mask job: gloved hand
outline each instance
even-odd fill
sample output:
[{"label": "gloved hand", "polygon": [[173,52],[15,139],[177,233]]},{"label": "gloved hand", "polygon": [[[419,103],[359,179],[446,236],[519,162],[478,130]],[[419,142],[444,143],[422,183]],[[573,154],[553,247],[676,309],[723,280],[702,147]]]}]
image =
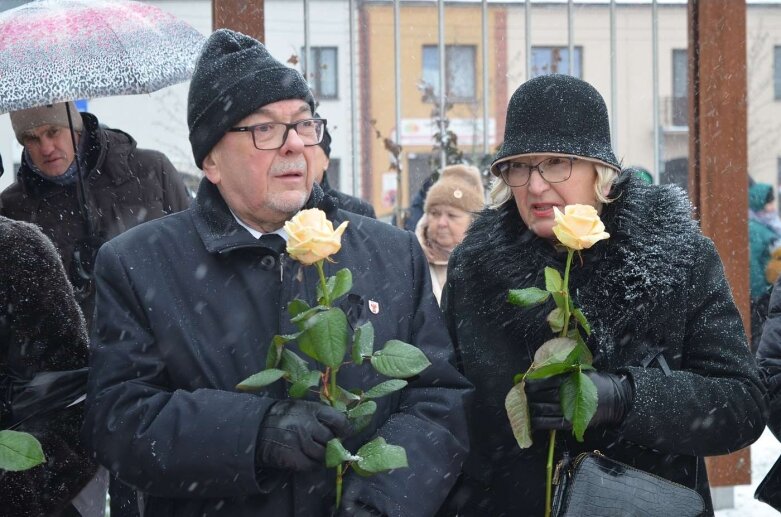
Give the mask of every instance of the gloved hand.
[{"label": "gloved hand", "polygon": [[[600,372],[590,370],[585,373],[596,386],[598,399],[596,412],[590,421],[589,426],[620,424],[630,409],[634,398],[634,390],[631,380],[625,375]],[[564,418],[559,399],[560,387],[569,374],[563,374],[543,379],[526,381],[525,390],[530,411],[532,430],[568,429],[572,427],[570,422]]]},{"label": "gloved hand", "polygon": [[343,438],[349,435],[352,431],[346,415],[332,408],[317,402],[294,400],[283,400],[275,403],[270,407],[260,426],[256,449],[256,469],[267,467],[295,471],[304,471],[324,467],[325,450],[327,442],[336,437]]}]

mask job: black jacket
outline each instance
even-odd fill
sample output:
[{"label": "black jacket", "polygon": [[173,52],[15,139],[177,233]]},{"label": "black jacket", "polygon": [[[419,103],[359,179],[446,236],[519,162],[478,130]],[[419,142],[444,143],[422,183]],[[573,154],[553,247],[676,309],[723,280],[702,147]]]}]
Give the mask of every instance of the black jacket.
[{"label": "black jacket", "polygon": [[324,174],[323,179],[320,185],[325,194],[334,198],[338,207],[346,211],[371,218],[376,219],[376,214],[372,205],[362,199],[347,194],[332,188],[327,179],[327,174]]},{"label": "black jacket", "polygon": [[[10,379],[29,380],[38,372],[85,368],[87,361],[87,335],[83,319],[57,253],[49,240],[33,225],[0,217],[0,355],[0,395],[4,403]],[[82,444],[79,435],[84,405],[76,405],[71,408],[27,420],[14,429],[34,434],[40,442],[47,460],[44,464],[23,472],[0,472],[0,513],[7,516],[22,517],[57,516],[62,511],[94,475],[97,467]],[[6,411],[0,411],[0,429],[6,429],[14,416]]]},{"label": "black jacket", "polygon": [[764,324],[757,352],[757,361],[766,383],[768,394],[769,407],[768,418],[768,427],[779,440],[781,440],[781,276],[774,284],[770,297],[769,308],[767,312],[767,319]]},{"label": "black jacket", "polygon": [[[306,516],[327,515],[333,500],[333,469],[299,474],[260,468],[263,484],[256,479],[255,448],[259,427],[271,403],[287,396],[284,383],[276,383],[260,395],[236,392],[235,384],[263,368],[271,335],[292,333],[286,306],[293,297],[314,300],[317,273],[314,267],[302,268],[283,254],[277,261],[260,260],[260,243],[236,222],[215,186],[204,179],[191,209],[135,228],[102,246],[96,268],[97,310],[93,329],[89,401],[84,429],[100,462],[147,495],[145,515]],[[393,337],[418,345],[434,364],[398,393],[378,400],[378,409],[369,428],[344,442],[351,451],[377,433],[406,448],[411,467],[367,478],[347,477],[344,490],[391,516],[433,515],[456,480],[467,446],[464,400],[470,386],[452,364],[453,351],[431,290],[426,261],[413,235],[377,221],[336,210],[327,197],[320,205],[335,225],[349,220],[340,251],[325,268],[328,275],[345,266],[352,270],[354,286],[344,305],[352,326],[369,319],[374,325],[376,347]],[[343,386],[368,387],[379,380],[369,367],[344,368]],[[309,205],[316,205],[325,198],[316,185]],[[376,314],[368,309],[370,300],[378,303]]]},{"label": "black jacket", "polygon": [[[90,144],[85,153],[88,204],[96,227],[97,240],[92,247],[96,250],[102,243],[139,224],[187,208],[191,202],[181,177],[167,158],[160,152],[136,148],[135,139],[120,130],[100,128],[96,116],[82,112],[84,131],[89,133]],[[23,155],[17,181],[0,194],[0,214],[13,219],[35,223],[51,239],[61,256],[66,271],[73,279],[75,274],[72,262],[74,249],[77,242],[85,240],[87,236],[76,193],[76,185],[61,186],[42,178],[32,170]],[[77,293],[84,314],[89,324],[92,316],[94,293],[88,284],[83,293]]]},{"label": "black jacket", "polygon": [[[691,206],[683,191],[673,186],[649,186],[625,174],[614,187],[611,196],[616,201],[604,207],[602,218],[611,237],[574,257],[570,285],[576,305],[582,308],[594,330],[588,341],[598,371],[628,373],[636,389],[633,406],[620,427],[587,429],[584,443],[576,443],[569,432],[558,432],[557,461],[565,448],[573,454],[598,449],[613,458],[698,490],[710,508],[710,498],[703,456],[727,454],[750,444],[761,435],[764,425],[764,390],[716,250],[691,218]],[[552,266],[563,272],[567,252],[559,252],[525,227],[512,200],[497,210],[487,209],[479,217],[451,258],[443,303],[447,323],[468,379],[476,385],[475,401],[469,417],[472,449],[460,491],[462,515],[539,515],[543,514],[547,432],[533,433],[534,446],[521,451],[511,433],[503,402],[516,374],[527,370],[537,347],[554,336],[544,319],[554,306],[552,301],[535,309],[522,309],[506,302],[509,288],[544,287],[544,266]],[[660,366],[662,357],[671,370],[668,375]]]}]

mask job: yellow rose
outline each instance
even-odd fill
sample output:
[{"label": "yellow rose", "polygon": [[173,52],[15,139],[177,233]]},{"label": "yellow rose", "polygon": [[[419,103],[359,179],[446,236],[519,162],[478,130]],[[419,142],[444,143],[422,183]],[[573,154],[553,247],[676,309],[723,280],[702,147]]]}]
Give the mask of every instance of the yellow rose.
[{"label": "yellow rose", "polygon": [[605,232],[605,228],[595,208],[589,205],[574,204],[565,206],[563,214],[554,206],[554,216],[556,224],[553,228],[553,232],[561,243],[568,248],[575,250],[589,249],[598,241],[609,238],[609,234]]},{"label": "yellow rose", "polygon": [[335,230],[323,211],[318,209],[308,209],[300,211],[289,221],[285,223],[284,227],[288,235],[287,250],[291,257],[306,265],[311,265],[338,252],[341,247],[341,237],[349,222],[344,222]]}]

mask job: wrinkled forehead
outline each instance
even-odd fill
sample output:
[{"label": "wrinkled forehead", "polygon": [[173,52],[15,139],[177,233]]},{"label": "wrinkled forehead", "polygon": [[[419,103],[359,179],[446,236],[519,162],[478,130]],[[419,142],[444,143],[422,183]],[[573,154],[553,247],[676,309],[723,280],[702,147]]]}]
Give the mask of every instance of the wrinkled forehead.
[{"label": "wrinkled forehead", "polygon": [[26,130],[22,132],[22,138],[36,138],[52,130],[63,129],[67,129],[67,127],[59,124],[43,124]]},{"label": "wrinkled forehead", "polygon": [[248,115],[244,120],[265,120],[287,122],[296,118],[307,117],[312,117],[311,107],[307,102],[297,99],[289,99],[268,104],[260,107]]}]

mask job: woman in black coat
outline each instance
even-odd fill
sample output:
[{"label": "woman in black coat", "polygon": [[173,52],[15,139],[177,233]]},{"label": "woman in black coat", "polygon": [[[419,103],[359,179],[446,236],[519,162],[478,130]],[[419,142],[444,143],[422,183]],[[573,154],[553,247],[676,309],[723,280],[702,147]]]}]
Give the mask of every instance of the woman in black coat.
[{"label": "woman in black coat", "polygon": [[714,245],[691,218],[692,208],[684,192],[673,186],[651,186],[628,174],[622,175],[611,147],[606,106],[600,94],[587,83],[568,76],[550,75],[536,78],[520,86],[509,103],[505,139],[491,169],[498,178],[492,193],[494,204],[482,213],[451,257],[443,304],[451,336],[457,347],[465,374],[477,389],[469,420],[471,449],[460,484],[449,503],[461,515],[543,515],[545,500],[545,469],[549,429],[567,429],[558,402],[542,411],[552,392],[557,393],[560,378],[527,382],[526,391],[531,413],[533,446],[522,451],[514,439],[503,403],[515,374],[527,371],[538,346],[554,337],[545,318],[554,307],[552,302],[527,310],[507,303],[508,290],[544,286],[544,268],[549,265],[563,272],[567,253],[555,247],[553,208],[573,204],[590,204],[598,210],[610,236],[574,257],[569,290],[593,327],[587,344],[593,354],[596,372],[588,373],[598,388],[598,407],[581,444],[575,441],[569,430],[557,432],[555,463],[566,450],[572,455],[597,449],[612,458],[698,490],[712,514],[704,456],[725,454],[747,446],[759,437],[764,425],[764,391]]},{"label": "woman in black coat", "polygon": [[[28,418],[20,416],[7,397],[18,386],[40,372],[71,370],[87,367],[87,336],[83,318],[57,252],[51,242],[35,226],[0,216],[0,342],[0,379],[2,407],[0,413],[0,430],[24,419],[14,430],[32,433],[41,443],[47,462],[23,472],[0,472],[0,515],[19,517],[64,516],[79,515],[71,502],[87,484],[95,473],[98,466],[92,462],[79,437],[84,404],[38,417]],[[105,496],[96,506],[101,510],[105,503]]]}]

